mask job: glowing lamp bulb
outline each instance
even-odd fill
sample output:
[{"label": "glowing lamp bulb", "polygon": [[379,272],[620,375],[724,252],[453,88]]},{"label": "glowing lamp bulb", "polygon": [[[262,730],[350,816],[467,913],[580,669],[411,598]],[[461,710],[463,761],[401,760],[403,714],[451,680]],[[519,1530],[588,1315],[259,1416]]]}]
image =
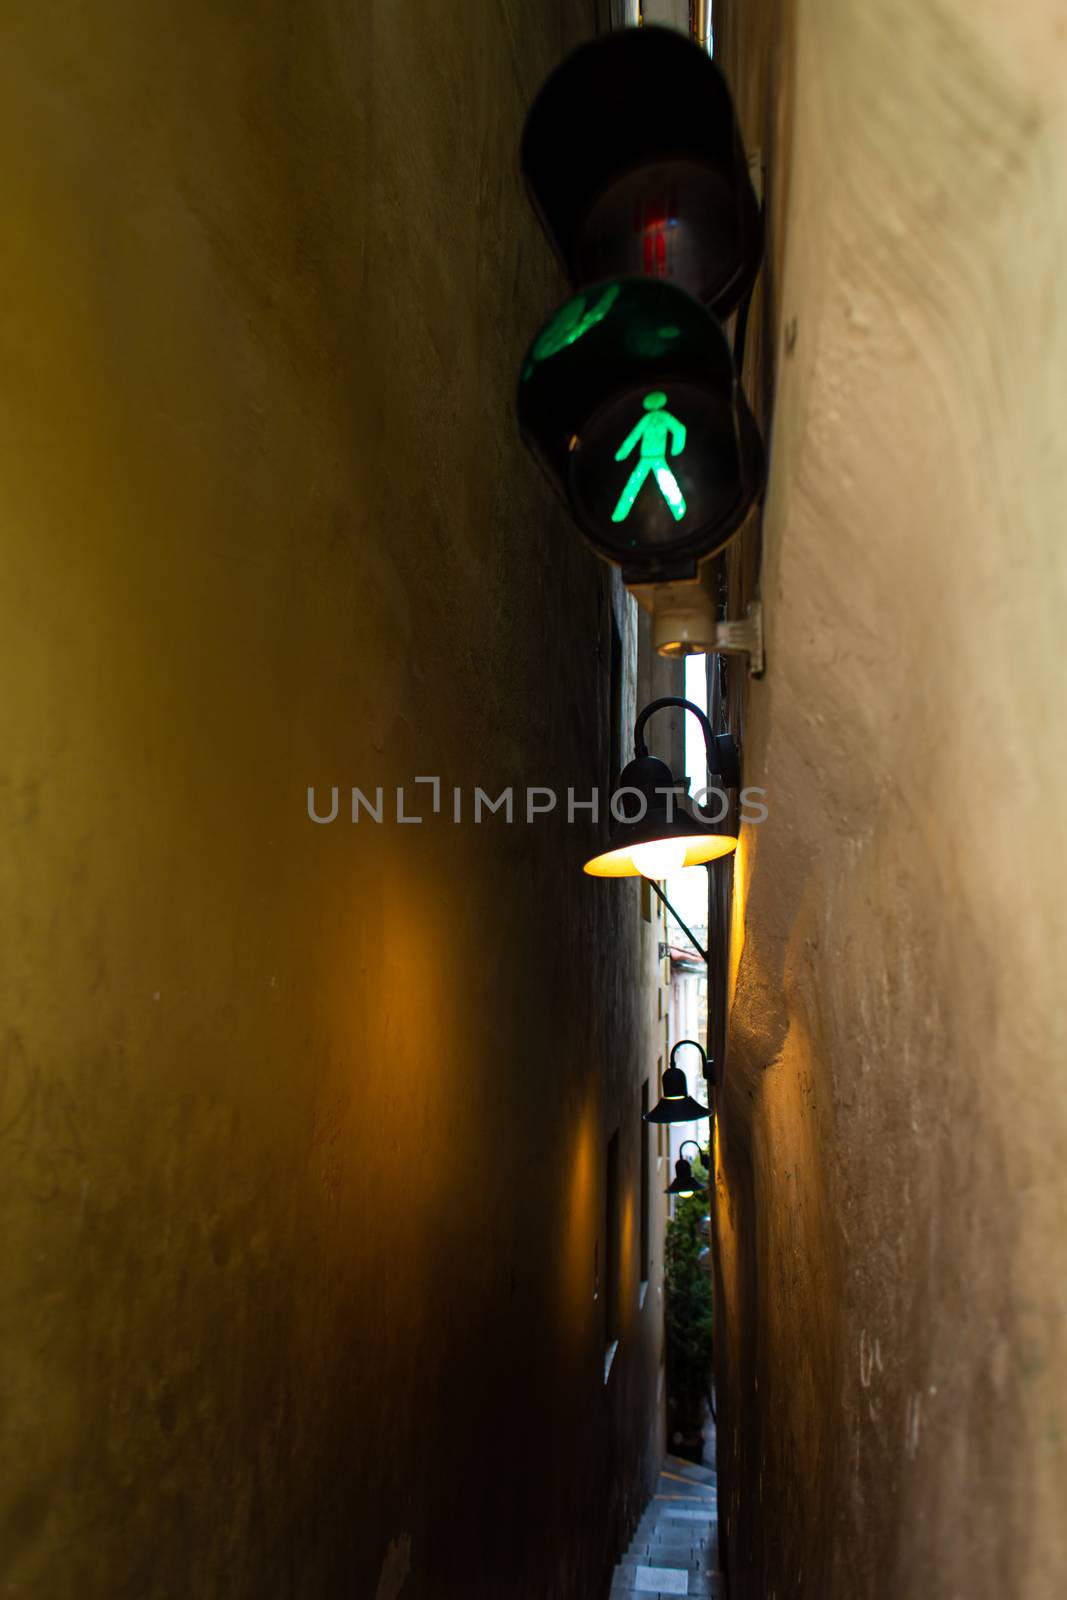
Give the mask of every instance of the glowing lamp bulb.
[{"label": "glowing lamp bulb", "polygon": [[631,853],[634,866],[639,874],[648,879],[657,880],[665,879],[682,868],[685,864],[688,846],[684,840],[661,840],[634,846]]}]

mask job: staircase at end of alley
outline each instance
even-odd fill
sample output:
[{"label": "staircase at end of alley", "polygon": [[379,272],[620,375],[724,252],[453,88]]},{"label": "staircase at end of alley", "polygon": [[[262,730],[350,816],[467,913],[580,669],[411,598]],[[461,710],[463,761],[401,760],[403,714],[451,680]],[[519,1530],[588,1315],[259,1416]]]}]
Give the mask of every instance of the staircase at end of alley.
[{"label": "staircase at end of alley", "polygon": [[669,1456],[664,1464],[654,1496],[643,1515],[626,1554],[616,1568],[610,1592],[611,1600],[668,1600],[673,1596],[718,1597],[721,1593],[718,1577],[716,1478],[712,1470]]}]

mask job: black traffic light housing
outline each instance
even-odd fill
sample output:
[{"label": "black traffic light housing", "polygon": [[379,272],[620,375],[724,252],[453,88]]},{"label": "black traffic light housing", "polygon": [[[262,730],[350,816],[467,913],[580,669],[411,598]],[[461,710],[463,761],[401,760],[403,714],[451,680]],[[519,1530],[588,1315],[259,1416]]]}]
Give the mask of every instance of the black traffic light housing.
[{"label": "black traffic light housing", "polygon": [[739,526],[763,483],[763,455],[758,431],[735,375],[731,351],[722,325],[687,293],[662,279],[632,278],[601,284],[569,300],[540,332],[527,353],[518,384],[517,413],[521,433],[594,547],[636,579],[695,577],[697,558],[722,547]]},{"label": "black traffic light housing", "polygon": [[528,115],[521,145],[522,168],[532,203],[569,278],[575,286],[628,275],[668,278],[723,318],[735,309],[755,278],[762,250],[762,224],[730,95],[720,71],[704,51],[673,29],[645,27],[612,32],[574,51],[545,82]]},{"label": "black traffic light housing", "polygon": [[575,51],[548,77],[529,112],[522,140],[522,166],[530,198],[575,293],[540,330],[526,353],[518,384],[517,409],[521,434],[598,554],[621,567],[630,590],[653,616],[654,646],[664,654],[738,646],[722,637],[711,558],[740,529],[763,487],[766,468],[758,429],[741,388],[722,319],[735,313],[742,328],[762,253],[762,220],[726,81],[705,51],[676,30],[643,26],[609,33]]}]

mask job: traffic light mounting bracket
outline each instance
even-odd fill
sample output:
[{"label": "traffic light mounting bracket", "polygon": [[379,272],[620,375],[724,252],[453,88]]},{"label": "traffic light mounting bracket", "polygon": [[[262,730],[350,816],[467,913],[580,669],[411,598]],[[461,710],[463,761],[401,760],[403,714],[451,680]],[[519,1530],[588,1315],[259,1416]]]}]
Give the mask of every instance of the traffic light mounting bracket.
[{"label": "traffic light mounting bracket", "polygon": [[748,672],[753,679],[762,676],[765,666],[762,607],[758,601],[747,606],[745,618],[741,619],[719,621],[716,625],[715,640],[710,650],[725,654],[745,654],[748,658]]}]

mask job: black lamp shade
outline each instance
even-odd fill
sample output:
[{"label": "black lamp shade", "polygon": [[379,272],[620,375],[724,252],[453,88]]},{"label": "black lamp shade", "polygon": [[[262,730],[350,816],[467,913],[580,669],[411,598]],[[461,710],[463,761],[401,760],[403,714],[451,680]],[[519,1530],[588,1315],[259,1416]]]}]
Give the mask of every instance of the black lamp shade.
[{"label": "black lamp shade", "polygon": [[664,1192],[669,1195],[706,1195],[707,1190],[693,1178],[689,1161],[683,1158],[678,1158],[675,1164],[675,1178]]},{"label": "black lamp shade", "polygon": [[686,1076],[681,1068],[669,1066],[662,1076],[662,1095],[656,1106],[643,1116],[648,1123],[669,1124],[700,1120],[709,1116],[709,1108],[701,1105],[688,1094]]}]

